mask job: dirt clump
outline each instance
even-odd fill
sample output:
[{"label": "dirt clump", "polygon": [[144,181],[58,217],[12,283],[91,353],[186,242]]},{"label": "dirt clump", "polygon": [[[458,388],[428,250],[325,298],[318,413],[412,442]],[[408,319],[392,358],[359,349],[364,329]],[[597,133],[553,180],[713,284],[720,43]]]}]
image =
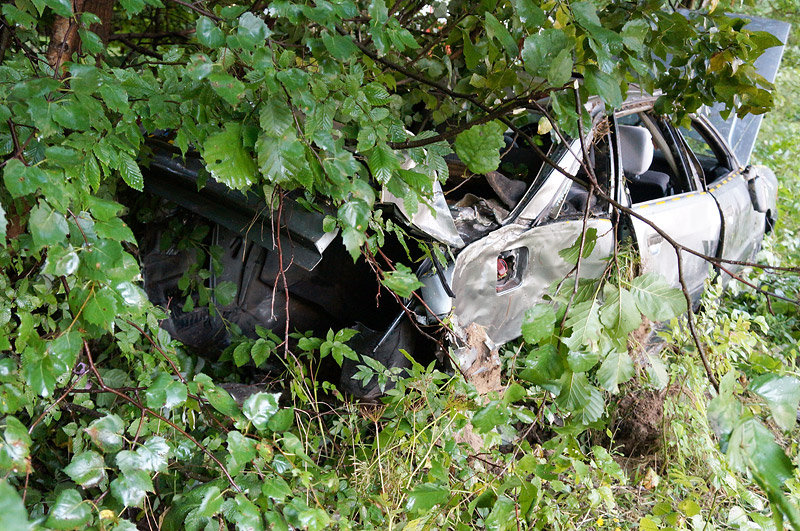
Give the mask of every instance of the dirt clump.
[{"label": "dirt clump", "polygon": [[615,437],[614,441],[622,454],[629,457],[651,455],[659,449],[662,432],[662,425],[665,395],[663,392],[640,389],[622,398],[619,402],[615,417],[614,427]]}]

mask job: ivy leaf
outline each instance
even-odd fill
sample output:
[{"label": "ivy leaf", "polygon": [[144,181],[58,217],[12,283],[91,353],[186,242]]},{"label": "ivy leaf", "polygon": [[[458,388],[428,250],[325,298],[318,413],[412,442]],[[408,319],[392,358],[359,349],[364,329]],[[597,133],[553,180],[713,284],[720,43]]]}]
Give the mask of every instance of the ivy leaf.
[{"label": "ivy leaf", "polygon": [[636,302],[631,292],[624,288],[607,284],[606,297],[605,302],[600,310],[600,319],[603,325],[608,329],[616,336],[627,336],[628,333],[638,328],[641,323],[641,315],[636,305]]},{"label": "ivy leaf", "polygon": [[4,479],[0,481],[0,529],[7,531],[28,531],[30,528],[27,511],[17,490]]},{"label": "ivy leaf", "polygon": [[789,431],[795,427],[797,413],[800,402],[800,380],[790,376],[780,376],[773,374],[764,374],[754,379],[749,386],[750,390],[765,399],[770,408],[774,420],[783,430]]},{"label": "ivy leaf", "polygon": [[61,492],[49,514],[46,524],[49,527],[55,529],[75,529],[83,526],[87,524],[91,518],[92,506],[90,502],[84,501],[76,489],[67,489]]},{"label": "ivy leaf", "polygon": [[500,162],[500,151],[505,145],[504,134],[506,127],[496,120],[482,125],[475,125],[457,135],[454,146],[457,155],[474,174],[485,174],[498,169]]},{"label": "ivy leaf", "polygon": [[633,279],[631,286],[631,291],[635,299],[637,308],[649,319],[655,322],[666,321],[683,313],[687,308],[685,298],[681,290],[671,287],[660,275],[650,272]]},{"label": "ivy leaf", "polygon": [[171,409],[184,403],[187,398],[187,390],[186,385],[174,379],[166,373],[161,372],[145,393],[147,403],[148,407],[157,410],[162,408]]},{"label": "ivy leaf", "polygon": [[551,305],[547,304],[538,304],[525,312],[522,325],[522,333],[524,340],[528,343],[538,343],[553,336],[556,319],[555,311]]},{"label": "ivy leaf", "polygon": [[94,444],[104,452],[111,453],[118,451],[122,448],[123,440],[121,435],[124,430],[124,425],[122,419],[115,414],[109,414],[102,418],[92,421],[85,430],[87,434]]},{"label": "ivy leaf", "polygon": [[444,503],[450,498],[450,488],[432,483],[425,483],[415,487],[408,495],[408,499],[406,506],[406,511],[422,512],[426,512],[436,505]]},{"label": "ivy leaf", "polygon": [[626,382],[634,376],[634,365],[631,356],[626,352],[618,352],[614,351],[607,356],[597,371],[596,377],[598,382],[601,387],[612,393],[619,393],[619,384]]},{"label": "ivy leaf", "polygon": [[279,409],[279,403],[280,393],[268,393],[260,392],[252,395],[245,400],[242,410],[246,418],[251,421],[257,430],[262,431],[267,428],[267,424],[270,419]]},{"label": "ivy leaf", "polygon": [[137,191],[142,191],[144,183],[143,177],[140,169],[136,161],[129,155],[122,151],[118,151],[119,161],[119,170],[122,177],[126,184]]},{"label": "ivy leaf", "polygon": [[126,507],[141,507],[147,492],[154,492],[153,483],[147,471],[131,469],[133,470],[125,470],[122,475],[112,481],[110,487],[112,495],[121,503]]},{"label": "ivy leaf", "polygon": [[381,282],[386,287],[394,292],[400,297],[405,299],[411,296],[411,293],[423,286],[411,269],[402,264],[398,263],[395,271],[390,271],[384,272],[384,277]]},{"label": "ivy leaf", "polygon": [[245,189],[255,182],[256,168],[255,163],[247,150],[243,147],[241,134],[242,130],[241,125],[237,123],[227,123],[224,130],[208,137],[203,145],[203,158],[210,173],[215,180],[231,188],[238,189]]},{"label": "ivy leaf", "polygon": [[69,465],[64,468],[64,472],[76,483],[85,488],[89,488],[99,485],[102,481],[106,479],[105,462],[103,456],[92,450],[75,455]]},{"label": "ivy leaf", "polygon": [[69,227],[65,217],[61,214],[55,211],[45,201],[40,201],[37,206],[32,209],[30,216],[28,225],[33,241],[36,250],[46,246],[58,244],[63,242],[69,232]]}]

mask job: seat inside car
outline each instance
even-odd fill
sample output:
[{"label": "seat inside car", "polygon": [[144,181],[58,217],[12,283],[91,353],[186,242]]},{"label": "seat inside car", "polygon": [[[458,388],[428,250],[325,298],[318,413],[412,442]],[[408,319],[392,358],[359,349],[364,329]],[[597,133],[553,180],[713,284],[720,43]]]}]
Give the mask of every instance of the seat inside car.
[{"label": "seat inside car", "polygon": [[662,172],[650,170],[654,156],[654,148],[651,134],[645,127],[628,125],[618,125],[617,130],[622,166],[627,182],[633,204],[639,203],[668,196],[670,181],[670,176]]}]

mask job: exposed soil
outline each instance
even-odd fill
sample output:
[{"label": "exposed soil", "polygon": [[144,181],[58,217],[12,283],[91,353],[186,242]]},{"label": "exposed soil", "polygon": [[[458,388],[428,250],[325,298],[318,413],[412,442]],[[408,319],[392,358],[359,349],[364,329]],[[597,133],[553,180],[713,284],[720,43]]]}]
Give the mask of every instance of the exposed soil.
[{"label": "exposed soil", "polygon": [[663,409],[665,396],[663,392],[638,389],[623,397],[619,403],[614,424],[615,442],[619,447],[620,452],[627,456],[641,456],[653,454],[659,449],[662,431]]}]

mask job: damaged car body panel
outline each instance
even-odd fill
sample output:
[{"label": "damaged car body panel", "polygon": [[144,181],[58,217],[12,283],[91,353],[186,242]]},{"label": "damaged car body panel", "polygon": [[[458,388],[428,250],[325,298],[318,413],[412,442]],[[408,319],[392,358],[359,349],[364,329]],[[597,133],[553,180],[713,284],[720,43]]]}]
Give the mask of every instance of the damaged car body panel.
[{"label": "damaged car body panel", "polygon": [[[409,209],[402,198],[383,190],[379,207],[419,240],[440,249],[441,264],[436,251],[411,257],[405,243],[386,240],[385,254],[393,260],[418,260],[416,274],[423,285],[417,292],[423,304],[390,294],[376,271],[362,259],[354,263],[336,232],[324,232],[323,221],[331,207],[307,205],[288,194],[276,208],[255,195],[232,191],[210,179],[198,190],[202,162],[197,153],[183,158],[169,144],[156,140],[145,181],[146,191],[188,210],[184,225],[207,219],[213,225],[206,243],[222,249],[222,272],[212,271],[209,283],[230,282],[237,287],[236,300],[213,311],[175,303],[186,296],[179,279],[198,260],[194,253],[165,245],[158,230],[146,230],[142,248],[145,288],[152,301],[172,311],[162,325],[176,338],[200,351],[220,350],[232,341],[231,323],[247,336],[256,337],[260,326],[280,335],[291,329],[323,336],[328,329],[353,328],[360,332],[350,344],[359,355],[371,356],[387,366],[409,366],[402,350],[414,356],[420,338],[441,330],[441,322],[451,318],[450,340],[462,370],[469,370],[469,358],[478,355],[474,343],[485,343],[491,349],[520,336],[524,312],[543,300],[550,289],[579,275],[589,278],[602,275],[621,240],[629,239],[638,252],[641,272],[657,272],[678,288],[678,255],[668,239],[698,253],[719,259],[747,261],[754,256],[777,214],[777,179],[772,171],[737,158],[730,139],[720,134],[704,112],[691,117],[691,127],[683,128],[653,111],[657,98],[631,87],[628,100],[616,111],[607,113],[598,98],[590,98],[584,108],[592,123],[582,142],[551,132],[537,134],[547,102],[526,110],[528,122],[523,128],[537,138],[535,147],[507,132],[498,170],[475,176],[454,154],[446,158],[448,176],[433,183],[430,203]],[[705,280],[715,272],[706,259],[685,251],[680,253],[682,277],[693,300],[699,300]],[[585,229],[594,230],[593,248],[582,257],[579,268],[560,251],[577,245]],[[605,194],[636,214],[617,212],[586,189],[588,168]],[[345,360],[339,387],[361,396],[377,392],[352,383],[355,364]],[[740,268],[728,263],[718,271],[734,273]],[[752,123],[741,131],[754,140]],[[414,168],[410,158],[403,169]],[[752,145],[740,151],[749,155]]]}]

